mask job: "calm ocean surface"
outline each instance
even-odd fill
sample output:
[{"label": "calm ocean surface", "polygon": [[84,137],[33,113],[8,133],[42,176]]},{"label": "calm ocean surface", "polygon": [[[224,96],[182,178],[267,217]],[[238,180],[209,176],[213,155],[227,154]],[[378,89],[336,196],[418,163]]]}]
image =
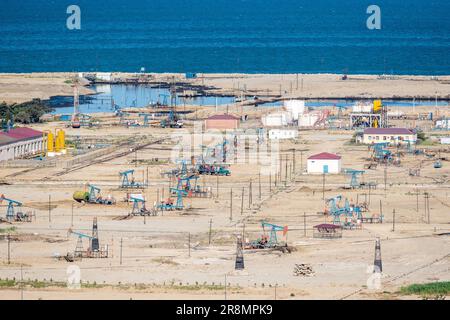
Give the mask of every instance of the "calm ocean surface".
[{"label": "calm ocean surface", "polygon": [[[450,0],[339,0],[265,0],[167,0],[163,1],[113,0],[0,0],[0,72],[75,71],[117,71],[138,72],[142,66],[149,72],[183,72],[308,73],[329,72],[333,73],[408,74],[450,74]],[[70,31],[66,27],[66,9],[72,3],[81,7],[81,30]],[[381,7],[382,30],[368,30],[366,8],[373,3]]]}]

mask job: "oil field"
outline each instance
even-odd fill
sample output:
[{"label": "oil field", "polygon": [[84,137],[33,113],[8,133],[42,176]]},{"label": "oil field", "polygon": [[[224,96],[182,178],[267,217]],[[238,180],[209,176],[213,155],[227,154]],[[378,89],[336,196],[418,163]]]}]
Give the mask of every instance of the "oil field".
[{"label": "oil field", "polygon": [[135,74],[112,73],[0,75],[0,103],[22,103],[36,99],[54,109],[40,116],[40,122],[25,124],[7,112],[3,114],[0,148],[0,294],[4,299],[248,299],[444,299],[449,293],[427,295],[410,289],[412,285],[447,285],[450,280],[450,138],[450,77],[403,76],[386,78],[373,76],[315,75],[153,74],[143,72]]}]

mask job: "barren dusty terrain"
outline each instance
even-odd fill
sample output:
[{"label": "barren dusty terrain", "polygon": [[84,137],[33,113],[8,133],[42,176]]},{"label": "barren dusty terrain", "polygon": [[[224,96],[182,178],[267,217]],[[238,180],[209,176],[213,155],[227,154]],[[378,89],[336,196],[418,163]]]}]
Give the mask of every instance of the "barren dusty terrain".
[{"label": "barren dusty terrain", "polygon": [[[44,288],[0,288],[0,298],[5,299],[20,299],[22,292],[25,299],[223,299],[225,294],[224,282],[226,277],[228,299],[410,299],[419,297],[403,296],[397,292],[400,287],[408,284],[450,280],[450,187],[450,162],[444,160],[442,169],[433,168],[433,159],[403,152],[400,166],[388,166],[386,186],[383,166],[368,170],[363,168],[371,154],[367,146],[350,144],[353,131],[321,130],[300,130],[298,140],[280,142],[281,178],[277,182],[256,162],[231,164],[232,176],[225,177],[202,176],[198,182],[212,192],[212,198],[184,198],[188,210],[165,212],[145,218],[140,216],[119,220],[130,212],[131,206],[123,201],[127,192],[119,189],[119,171],[135,169],[136,180],[143,181],[148,175],[149,187],[143,191],[149,207],[158,199],[168,197],[168,188],[175,183],[161,176],[161,172],[175,168],[177,163],[152,164],[151,159],[169,159],[177,137],[192,134],[194,120],[212,112],[204,108],[196,116],[190,115],[185,129],[131,128],[107,125],[119,120],[107,114],[96,114],[102,126],[98,128],[66,129],[68,141],[88,139],[117,146],[120,141],[163,141],[123,155],[133,144],[125,144],[87,166],[66,166],[72,155],[59,156],[55,167],[38,167],[0,166],[0,194],[24,202],[23,212],[35,212],[35,220],[30,223],[0,224],[4,236],[10,226],[17,228],[12,233],[10,264],[7,263],[8,248],[6,238],[0,234],[0,278],[66,282],[68,262],[54,258],[75,249],[77,238],[68,234],[68,228],[90,235],[94,216],[98,218],[100,245],[109,244],[111,257],[103,259],[84,259],[74,263],[80,267],[82,281],[98,287],[75,290],[59,286]],[[370,210],[367,214],[384,214],[384,224],[363,224],[361,229],[344,230],[342,239],[325,240],[313,238],[313,226],[325,222],[332,222],[332,218],[323,214],[326,199],[340,194],[353,202],[367,202]],[[262,235],[261,220],[289,227],[287,243],[295,249],[290,254],[279,251],[244,251],[245,271],[234,271],[237,234],[245,233],[245,238],[253,240]],[[364,170],[363,182],[376,182],[377,189],[345,189],[351,178],[344,174],[326,176],[324,190],[322,176],[306,175],[305,170],[307,156],[325,151],[342,155],[342,167]],[[73,191],[85,190],[87,182],[100,186],[103,195],[113,195],[118,203],[112,206],[76,203],[72,198]],[[367,268],[373,264],[375,238],[380,236],[383,265],[382,285],[378,290],[367,288],[368,281],[372,274]],[[402,94],[421,94],[413,90],[420,88],[429,93],[431,89],[415,81],[403,80],[413,84],[411,91],[402,83]],[[308,276],[295,276],[293,271],[296,264],[308,264],[314,272]],[[440,152],[442,158],[450,159],[448,146],[433,145],[417,147]],[[31,126],[41,130],[63,127],[65,123],[51,122]],[[43,97],[67,90],[44,86],[43,93],[30,95]],[[381,84],[372,94],[395,93],[395,87]],[[259,127],[258,111],[253,110],[251,119],[244,127]],[[430,193],[430,215],[425,215],[424,192]],[[336,88],[343,96],[355,94],[352,88]],[[0,101],[15,89],[1,87]],[[211,84],[224,87],[226,80],[207,79]],[[435,139],[446,133],[427,131],[427,135]],[[421,168],[420,176],[409,176],[411,168]],[[440,83],[441,94],[448,94],[448,84]],[[29,99],[12,93],[8,96],[13,100]],[[249,205],[249,187],[251,180],[253,201]],[[411,126],[412,122],[398,120],[396,124]],[[431,121],[422,121],[419,126],[431,127]],[[258,156],[247,150],[250,160]],[[12,82],[5,76],[0,76],[0,81]],[[2,218],[6,209],[3,203],[0,209]],[[255,87],[264,87],[260,82],[254,82]],[[261,172],[261,195],[258,187]],[[367,90],[358,85],[360,93]],[[416,112],[428,111],[426,106]],[[310,94],[321,93],[311,89]],[[212,231],[209,244],[209,227]],[[295,172],[293,157],[295,148]],[[35,87],[34,79],[29,85]]]}]

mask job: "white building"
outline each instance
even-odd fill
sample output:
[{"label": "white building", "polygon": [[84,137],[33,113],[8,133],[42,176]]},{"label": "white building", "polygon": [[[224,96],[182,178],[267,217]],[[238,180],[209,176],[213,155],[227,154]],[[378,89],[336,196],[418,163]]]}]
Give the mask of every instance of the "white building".
[{"label": "white building", "polygon": [[12,160],[34,155],[41,154],[45,151],[46,146],[44,137],[42,132],[28,128],[15,128],[5,132],[0,132],[0,161]]},{"label": "white building", "polygon": [[417,142],[417,134],[406,128],[368,128],[364,130],[362,142],[365,144],[371,144],[387,142],[391,144],[405,144],[409,143],[414,144]]},{"label": "white building", "polygon": [[307,174],[337,174],[341,172],[341,157],[335,154],[328,153],[325,152],[317,154],[308,157],[307,162]]},{"label": "white building", "polygon": [[97,74],[95,75],[98,80],[109,81],[113,80],[112,79],[112,73],[101,72],[97,72],[99,73],[95,73]]},{"label": "white building", "polygon": [[298,130],[296,129],[270,129],[268,133],[269,140],[273,140],[290,139],[294,139],[298,137]]},{"label": "white building", "polygon": [[446,144],[446,145],[450,144],[450,137],[441,137],[440,139],[440,143],[442,144]]}]

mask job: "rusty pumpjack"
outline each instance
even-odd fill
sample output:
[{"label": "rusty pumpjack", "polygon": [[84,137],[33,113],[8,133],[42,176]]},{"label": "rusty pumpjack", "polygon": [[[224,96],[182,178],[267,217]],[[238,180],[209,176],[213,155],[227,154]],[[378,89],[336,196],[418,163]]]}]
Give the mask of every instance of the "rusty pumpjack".
[{"label": "rusty pumpjack", "polygon": [[[187,194],[186,196],[191,197],[207,197],[208,193],[208,192],[202,189],[200,185],[196,184],[200,176],[193,174],[191,175],[182,177],[178,177],[177,191],[178,190],[184,190],[188,193]],[[191,180],[195,180],[193,184],[192,185]],[[177,192],[173,192],[174,195]]]},{"label": "rusty pumpjack", "polygon": [[169,199],[163,201],[159,204],[157,205],[157,209],[164,210],[162,211],[182,210],[184,209],[183,200],[183,196],[187,196],[188,192],[187,191],[173,188],[170,188],[171,195],[172,194],[176,194],[177,198],[176,203],[173,202],[175,201],[171,198],[167,198]]}]

